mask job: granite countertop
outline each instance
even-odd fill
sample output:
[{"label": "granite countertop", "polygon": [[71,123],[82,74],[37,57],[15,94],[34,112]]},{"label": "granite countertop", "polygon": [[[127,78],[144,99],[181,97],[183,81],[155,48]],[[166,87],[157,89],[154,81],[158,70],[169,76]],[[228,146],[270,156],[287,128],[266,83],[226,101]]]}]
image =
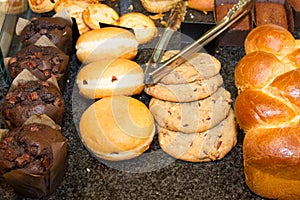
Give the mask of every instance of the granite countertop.
[{"label": "granite countertop", "polygon": [[[78,119],[82,105],[78,98],[77,88],[74,84],[78,70],[82,65],[73,54],[69,66],[69,71],[67,83],[64,93],[66,106],[64,119],[63,134],[68,140],[68,164],[66,173],[60,186],[51,194],[43,199],[51,199],[55,200],[62,199],[223,199],[263,199],[250,192],[246,185],[243,170],[243,161],[242,150],[243,132],[239,131],[237,144],[222,160],[205,163],[192,163],[175,160],[163,152],[159,146],[156,135],[150,149],[140,157],[129,161],[119,162],[106,162],[98,160],[89,153],[82,143],[77,131]],[[233,78],[235,66],[244,54],[243,47],[222,47],[213,45],[207,51],[218,59],[222,64],[221,74],[224,80],[224,87],[229,90],[234,101],[237,94]],[[7,185],[3,179],[0,179],[0,191],[1,199],[24,199],[23,197],[16,195],[11,187]],[[7,91],[8,87],[5,83],[2,76],[0,76],[0,106],[3,101]],[[148,95],[142,94],[135,97],[147,104],[149,100]],[[149,53],[140,52],[137,58],[140,61],[146,60]]]}]

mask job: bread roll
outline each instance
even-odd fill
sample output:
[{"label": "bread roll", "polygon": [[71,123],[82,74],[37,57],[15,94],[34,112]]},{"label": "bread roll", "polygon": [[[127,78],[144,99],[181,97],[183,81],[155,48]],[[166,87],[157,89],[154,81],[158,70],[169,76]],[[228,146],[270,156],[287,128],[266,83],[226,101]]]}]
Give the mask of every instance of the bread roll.
[{"label": "bread roll", "polygon": [[150,41],[156,36],[158,31],[152,19],[145,15],[141,13],[135,12],[131,12],[129,13],[124,14],[117,20],[117,25],[124,27],[131,28],[133,29],[138,42],[142,44],[146,43]]},{"label": "bread roll", "polygon": [[112,8],[105,4],[99,3],[95,4],[92,4],[87,7],[82,13],[82,18],[85,24],[91,29],[99,29],[100,27],[99,22],[109,24],[115,24],[119,17],[119,14]]},{"label": "bread roll", "polygon": [[77,58],[83,63],[88,63],[99,60],[106,59],[114,59],[119,58],[132,59],[136,56],[138,51],[137,46],[138,48],[138,42],[135,37],[133,33],[125,29],[112,27],[108,27],[106,28],[96,29],[87,32],[81,35],[78,39],[75,46]]},{"label": "bread roll", "polygon": [[255,29],[250,33],[245,43],[245,48],[248,54],[238,63],[235,73],[236,83],[240,93],[236,99],[234,107],[237,121],[239,125],[246,133],[243,145],[244,169],[247,186],[258,195],[266,198],[277,199],[300,199],[300,178],[299,174],[300,152],[299,134],[300,122],[300,72],[297,55],[300,50],[294,49],[297,47],[297,43],[291,34],[281,27],[274,25],[265,25]]},{"label": "bread roll", "polygon": [[263,51],[271,53],[278,57],[280,60],[286,55],[292,51],[299,47],[299,43],[288,30],[280,26],[272,24],[267,24],[256,27],[252,30],[247,36],[244,44],[245,50],[247,54],[256,51]]},{"label": "bread roll", "polygon": [[98,158],[110,160],[123,160],[133,158],[141,154],[150,147],[149,146],[153,139],[155,131],[154,120],[148,108],[141,102],[131,97],[119,96],[115,96],[113,97],[103,98],[90,106],[83,114],[80,121],[80,134],[84,144]]},{"label": "bread roll", "polygon": [[107,97],[115,95],[134,95],[139,93],[143,91],[144,85],[144,76],[142,68],[135,62],[130,60],[124,59],[118,59],[114,60],[102,60],[90,63],[82,68],[79,72],[77,78],[77,84],[79,89],[79,93],[87,98],[93,99]]},{"label": "bread roll", "polygon": [[181,0],[141,0],[142,5],[148,12],[155,13],[161,13],[169,11],[174,7],[176,3],[180,1]]}]

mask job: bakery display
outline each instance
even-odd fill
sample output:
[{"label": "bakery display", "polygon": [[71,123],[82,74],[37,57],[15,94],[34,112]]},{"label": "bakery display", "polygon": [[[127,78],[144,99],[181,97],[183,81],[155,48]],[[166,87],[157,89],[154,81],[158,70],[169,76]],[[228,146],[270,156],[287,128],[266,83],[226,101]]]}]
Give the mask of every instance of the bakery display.
[{"label": "bakery display", "polygon": [[[245,48],[247,53],[239,62],[236,68],[235,73],[236,86],[239,90],[239,94],[236,100],[234,108],[238,124],[245,132],[245,137],[243,143],[243,153],[245,180],[248,187],[252,191],[260,196],[273,199],[298,199],[300,196],[300,184],[297,165],[300,161],[298,140],[299,136],[299,87],[300,73],[299,68],[296,67],[295,62],[287,63],[294,59],[297,45],[292,35],[285,29],[277,25],[263,25],[253,30],[246,39],[245,44]],[[280,61],[283,57],[288,58],[284,62]]]},{"label": "bakery display", "polygon": [[[68,69],[57,73],[56,67],[52,74],[58,78],[65,74],[66,79],[62,80],[67,86],[63,92],[66,103],[62,118],[64,125],[61,132],[68,140],[67,174],[57,177],[64,179],[54,183],[51,191],[47,185],[52,185],[44,177],[33,174],[35,178],[40,177],[44,185],[32,184],[31,180],[10,182],[5,179],[1,182],[0,191],[3,199],[34,197],[27,194],[29,190],[19,191],[30,183],[47,192],[39,195],[52,199],[102,198],[109,196],[116,198],[193,198],[198,199],[209,198],[213,194],[216,199],[265,199],[258,194],[250,192],[245,182],[242,146],[244,135],[241,129],[236,129],[235,115],[232,111],[237,93],[242,94],[248,90],[248,85],[255,85],[256,90],[263,90],[265,83],[271,81],[276,77],[281,77],[284,81],[274,84],[264,92],[274,92],[276,88],[286,82],[292,88],[292,80],[297,88],[297,78],[293,80],[281,76],[299,67],[297,41],[294,41],[296,48],[283,54],[279,57],[264,51],[248,53],[239,65],[245,65],[240,72],[244,76],[255,74],[255,70],[264,68],[266,76],[251,80],[247,77],[240,79],[239,88],[234,88],[233,73],[236,62],[244,52],[242,47],[216,46],[214,42],[205,47],[208,53],[197,53],[154,85],[148,85],[144,88],[142,70],[157,40],[161,35],[157,34],[155,39],[142,44],[136,37],[136,53],[133,57],[105,59],[106,53],[114,53],[119,48],[115,39],[93,57],[103,59],[90,62],[80,62],[74,50],[69,56]],[[101,153],[108,148],[107,143],[103,145],[95,145],[98,129],[102,130],[96,120],[98,116],[87,115],[85,131],[85,139],[79,133],[80,120],[81,114],[85,112],[101,115],[104,127],[110,124],[105,115],[109,108],[115,109],[113,103],[111,107],[101,104],[101,109],[92,111],[98,101],[116,97],[106,90],[116,90],[127,98],[134,98],[146,107],[152,105],[150,99],[172,105],[169,110],[162,111],[168,116],[168,112],[177,114],[169,120],[184,124],[185,116],[200,118],[196,109],[185,109],[184,105],[194,105],[199,104],[209,109],[225,109],[222,114],[215,113],[219,118],[211,117],[215,120],[207,130],[199,131],[174,130],[159,125],[151,113],[156,131],[148,135],[148,139],[135,146],[132,137],[122,133],[123,129],[119,127],[120,135],[107,134],[109,129],[105,129],[105,139],[115,135],[110,141],[115,146],[110,153]],[[145,10],[139,1],[118,1],[100,1],[116,11],[121,16],[127,17],[131,12],[136,20],[136,12],[152,19],[157,28],[162,28],[170,15],[169,11],[156,15]],[[79,0],[81,1],[57,0],[56,5],[71,12],[77,23],[73,25],[73,45],[77,38],[77,28],[83,36],[92,29],[83,18],[84,11],[99,4],[99,1]],[[195,8],[186,0],[188,7],[185,22],[194,24],[199,23],[208,28],[208,22],[215,23],[212,12]],[[280,131],[297,133],[298,124],[283,129],[268,127],[278,133],[274,138],[263,137],[256,140],[257,133],[246,138],[261,145],[257,148],[268,151],[260,141],[279,140],[297,149],[298,144],[285,140],[289,134],[284,135]],[[259,172],[262,176],[251,176],[258,171],[246,167],[248,175],[259,185],[250,186],[268,189],[264,184],[275,186],[279,182],[270,180],[266,175]],[[284,101],[270,100],[274,105],[278,104],[282,110],[287,109],[292,117],[296,111],[282,104],[294,99],[283,93]],[[228,102],[217,106],[207,106],[210,98],[213,104],[221,89],[226,95]],[[261,155],[264,159],[255,163],[260,166],[264,164],[264,160],[273,163],[270,159],[253,147],[247,156]],[[32,17],[51,16],[55,11],[40,13],[29,10],[22,17]],[[13,56],[20,46],[19,38],[15,37],[8,56]],[[289,171],[293,161],[284,160],[283,171],[278,168],[277,173],[284,176],[284,171]],[[282,190],[286,195],[298,191],[296,180],[288,190]],[[119,113],[121,108],[126,107],[127,103],[121,103],[113,117],[124,119]],[[49,75],[48,65],[43,61],[41,75]],[[39,53],[35,53],[30,59],[25,59],[29,66],[39,57]],[[231,46],[234,39],[242,40],[236,31],[232,38],[225,41]],[[185,45],[185,38],[175,36],[171,43],[181,42]],[[130,83],[138,87],[137,93],[128,92]],[[4,102],[8,85],[2,86],[1,94]],[[93,41],[86,44],[82,49],[95,46],[99,43]],[[200,28],[190,28],[199,33],[204,30],[200,24]],[[90,20],[98,24],[95,14]],[[81,70],[90,68],[81,77]],[[251,101],[252,93],[248,93],[247,100]],[[103,62],[107,63],[105,69],[100,67]],[[289,176],[297,177],[297,170]],[[128,79],[123,80],[123,74],[129,75]],[[130,147],[132,150],[123,150],[123,146]],[[286,117],[287,121],[279,125],[291,124]],[[293,35],[299,38],[299,33],[295,31]],[[198,1],[195,3],[210,3],[207,1]],[[99,77],[106,79],[103,85]],[[252,63],[261,67],[252,68]],[[46,120],[41,118],[38,125]],[[293,78],[298,76],[294,70]],[[93,105],[91,109],[86,110],[89,105]],[[251,24],[249,30],[241,30],[247,32],[252,29]],[[206,115],[200,113],[203,120]],[[4,33],[2,40],[7,40]],[[30,49],[31,45],[22,47]],[[280,183],[289,181],[281,179]],[[272,195],[279,191],[274,189]],[[245,113],[247,107],[242,106]],[[137,119],[144,119],[137,115]],[[263,132],[263,128],[256,131]],[[119,139],[125,143],[118,143]],[[1,122],[5,123],[4,116]],[[15,187],[17,194],[13,192]],[[88,91],[87,95],[82,94]],[[264,58],[264,62],[259,58]],[[95,96],[93,92],[100,96]],[[155,104],[160,106],[165,104]]]},{"label": "bakery display", "polygon": [[112,60],[103,60],[92,62],[84,66],[78,73],[76,82],[79,89],[80,94],[87,98],[95,99],[117,95],[127,95],[129,96],[138,94],[142,92],[144,88],[144,76],[142,68],[135,62],[130,60],[124,59],[114,59]]},{"label": "bakery display", "polygon": [[6,94],[5,99],[2,106],[2,114],[4,118],[6,125],[11,128],[22,126],[25,121],[31,116],[37,114],[47,114],[51,118],[57,123],[61,125],[63,121],[64,105],[64,100],[62,95],[59,89],[53,83],[44,81],[33,80],[24,83],[20,83],[17,87],[13,88]]},{"label": "bakery display", "polygon": [[149,148],[149,146],[153,139],[155,131],[154,119],[147,107],[141,102],[131,97],[121,96],[114,96],[112,97],[102,98],[90,106],[82,115],[79,126],[80,126],[80,135],[83,142],[90,151],[98,158],[107,160],[116,161],[125,160],[136,157],[140,155]]},{"label": "bakery display", "polygon": [[28,3],[31,10],[36,13],[44,13],[49,12],[53,10],[56,2],[57,0],[28,0]]},{"label": "bakery display", "polygon": [[29,123],[21,127],[6,131],[0,142],[0,173],[4,178],[14,189],[17,194],[27,197],[34,198],[39,198],[47,195],[55,190],[60,184],[65,173],[66,167],[66,158],[67,154],[66,145],[67,139],[62,135],[60,130],[55,129],[48,125],[39,123]]},{"label": "bakery display", "polygon": [[112,24],[116,24],[116,23],[119,18],[119,14],[112,8],[105,4],[99,3],[95,4],[92,4],[87,7],[86,8],[82,13],[82,18],[85,24],[91,29],[99,29],[100,27],[99,23]]},{"label": "bakery display", "polygon": [[114,27],[105,27],[107,28],[96,29],[89,31],[84,34],[80,35],[76,43],[76,54],[78,59],[83,63],[88,63],[99,60],[106,59],[115,59],[117,58],[134,59],[138,51],[138,42],[134,34],[127,30],[122,28]]},{"label": "bakery display", "polygon": [[36,43],[42,36],[45,36],[50,39],[52,43],[66,54],[70,54],[71,50],[72,38],[72,29],[71,27],[65,19],[57,17],[43,17],[37,18],[35,17],[30,20],[30,22],[28,25],[24,27],[20,34],[20,39],[23,45],[26,46]]},{"label": "bakery display", "polygon": [[67,55],[57,48],[52,46],[38,46],[33,44],[28,46],[21,49],[17,52],[11,57],[9,59],[7,68],[9,75],[13,80],[18,75],[25,69],[29,70],[32,74],[41,80],[45,80],[49,79],[53,75],[59,81],[63,77],[67,71],[69,59]]}]

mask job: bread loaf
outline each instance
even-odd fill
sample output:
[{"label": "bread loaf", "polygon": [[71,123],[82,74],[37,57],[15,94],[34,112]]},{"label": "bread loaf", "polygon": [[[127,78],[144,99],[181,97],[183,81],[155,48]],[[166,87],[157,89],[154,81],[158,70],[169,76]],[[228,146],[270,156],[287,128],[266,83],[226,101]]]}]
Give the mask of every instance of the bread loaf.
[{"label": "bread loaf", "polygon": [[239,125],[246,133],[243,145],[244,171],[247,185],[252,191],[261,196],[274,199],[300,199],[300,181],[299,170],[300,156],[299,152],[300,146],[299,140],[300,136],[300,70],[297,66],[297,48],[296,41],[287,30],[275,25],[265,25],[257,28],[250,32],[245,42],[245,47],[247,54],[241,59],[236,68],[235,73],[235,84],[239,91],[235,104],[235,112],[237,121]]}]

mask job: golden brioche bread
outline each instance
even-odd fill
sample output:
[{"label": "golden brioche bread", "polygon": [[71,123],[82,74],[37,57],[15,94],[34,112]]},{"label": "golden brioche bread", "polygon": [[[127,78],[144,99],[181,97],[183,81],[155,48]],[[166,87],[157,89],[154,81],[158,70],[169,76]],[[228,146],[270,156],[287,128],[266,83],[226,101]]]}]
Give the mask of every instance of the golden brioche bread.
[{"label": "golden brioche bread", "polygon": [[299,174],[300,152],[300,134],[299,130],[300,126],[300,79],[299,56],[300,51],[297,47],[297,42],[291,34],[285,29],[275,25],[262,25],[250,32],[245,42],[245,49],[247,54],[240,60],[235,69],[235,83],[239,93],[234,105],[237,123],[246,133],[243,145],[244,170],[247,186],[254,192],[262,197],[278,199],[300,199],[300,178]]},{"label": "golden brioche bread", "polygon": [[271,53],[278,57],[280,60],[286,55],[295,49],[300,47],[299,43],[288,30],[280,26],[273,24],[266,24],[257,27],[250,32],[246,37],[244,45],[246,53],[250,53],[256,51],[263,51]]}]

